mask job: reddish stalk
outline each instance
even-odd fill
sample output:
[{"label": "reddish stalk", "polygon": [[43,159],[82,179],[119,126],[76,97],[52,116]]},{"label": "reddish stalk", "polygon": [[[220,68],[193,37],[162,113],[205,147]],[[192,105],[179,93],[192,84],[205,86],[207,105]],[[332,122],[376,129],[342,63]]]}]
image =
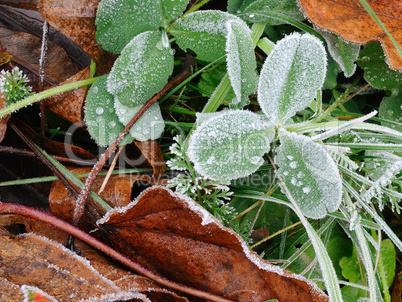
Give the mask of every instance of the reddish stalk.
[{"label": "reddish stalk", "polygon": [[73,221],[74,226],[78,225],[80,218],[84,213],[85,204],[92,186],[97,176],[106,162],[113,153],[116,148],[121,141],[141,116],[169,90],[176,86],[182,82],[191,75],[192,67],[194,62],[192,57],[188,54],[184,63],[184,69],[181,73],[171,80],[164,86],[162,90],[153,96],[150,100],[146,102],[143,106],[134,116],[118,136],[114,142],[110,145],[106,151],[95,165],[86,180],[85,185],[81,192],[79,197],[77,200],[76,207],[74,212]]},{"label": "reddish stalk", "polygon": [[154,281],[163,286],[174,290],[210,301],[221,302],[233,302],[233,301],[196,289],[180,284],[171,281],[161,277],[151,272],[105,244],[79,229],[64,221],[49,214],[39,211],[35,209],[19,205],[7,203],[0,203],[0,214],[16,214],[32,218],[49,224],[64,231],[69,234],[77,238],[83,242],[95,248],[109,256],[114,258],[134,271]]}]

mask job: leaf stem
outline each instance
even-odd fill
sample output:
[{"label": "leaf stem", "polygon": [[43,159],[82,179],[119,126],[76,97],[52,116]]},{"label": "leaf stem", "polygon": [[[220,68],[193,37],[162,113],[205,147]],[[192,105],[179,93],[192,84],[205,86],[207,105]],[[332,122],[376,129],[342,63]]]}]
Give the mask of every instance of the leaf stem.
[{"label": "leaf stem", "polygon": [[60,229],[86,243],[120,262],[134,271],[152,280],[163,286],[197,297],[207,300],[218,302],[233,302],[233,301],[196,289],[180,284],[171,281],[161,277],[146,269],[117,251],[86,233],[68,223],[49,214],[25,206],[7,203],[0,203],[0,214],[15,214],[29,217],[48,224]]},{"label": "leaf stem", "polygon": [[6,115],[16,111],[22,108],[54,95],[69,91],[78,88],[92,84],[98,77],[87,79],[75,82],[65,84],[60,86],[54,87],[39,93],[35,94],[24,99],[18,102],[4,108],[0,112],[0,118]]}]

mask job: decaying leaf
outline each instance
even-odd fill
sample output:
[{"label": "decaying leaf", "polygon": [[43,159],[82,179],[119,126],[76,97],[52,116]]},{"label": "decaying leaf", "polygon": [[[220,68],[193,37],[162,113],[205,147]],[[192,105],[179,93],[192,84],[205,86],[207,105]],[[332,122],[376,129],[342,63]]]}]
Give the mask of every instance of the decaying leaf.
[{"label": "decaying leaf", "polygon": [[[120,207],[125,206],[131,202],[131,194],[134,183],[138,181],[147,183],[152,181],[149,175],[112,175],[109,180],[106,186],[100,195],[100,197],[108,203],[112,207]],[[52,214],[66,221],[71,223],[76,203],[76,199],[65,187],[61,181],[55,181],[52,185],[49,196],[49,202]],[[89,231],[94,228],[95,221],[104,215],[106,211],[95,202],[89,200],[87,203],[87,208],[85,215],[85,227],[83,223],[81,227]],[[92,191],[97,192],[101,186],[106,176],[98,176],[92,187]],[[84,167],[70,170],[76,174],[89,173],[92,168]],[[86,178],[79,178],[84,182]]]},{"label": "decaying leaf", "polygon": [[[15,236],[3,232],[0,236],[0,301],[22,301],[21,296],[32,296],[43,297],[44,301],[113,301],[122,300],[154,302],[162,301],[183,302],[188,300],[162,288],[146,278],[135,275],[122,269],[117,268],[102,256],[84,244],[79,243],[80,250],[86,258],[77,255],[60,244],[45,237],[32,233]],[[49,231],[51,236],[62,232],[46,228],[42,232]]]},{"label": "decaying leaf", "polygon": [[[0,143],[4,138],[7,128],[7,123],[9,119],[10,115],[6,115],[6,116],[0,118]],[[4,108],[5,106],[5,102],[6,100],[2,97],[2,93],[0,93],[0,110]]]},{"label": "decaying leaf", "polygon": [[58,30],[78,45],[93,58],[97,65],[99,74],[104,74],[108,72],[113,64],[113,55],[103,50],[95,41],[95,32],[96,28],[95,23],[96,10],[99,2],[99,0],[69,0],[65,1],[43,0],[39,2],[39,10],[42,16],[48,21],[50,25]]},{"label": "decaying leaf", "polygon": [[[84,86],[58,95],[55,95],[47,99],[46,100],[46,107],[53,112],[73,124],[80,123],[83,119],[83,106],[87,92],[88,86]],[[79,72],[61,84],[65,84],[74,82],[86,79],[88,79],[90,74],[90,68],[88,67],[83,70]]]},{"label": "decaying leaf", "polygon": [[13,122],[24,135],[30,139],[35,143],[41,146],[48,152],[53,155],[56,155],[68,158],[70,158],[73,156],[79,159],[94,159],[95,156],[87,151],[79,147],[72,145],[55,141],[44,137],[39,137],[38,133],[37,133],[29,126],[21,120],[17,119],[13,117],[12,120]]},{"label": "decaying leaf", "polygon": [[[39,60],[41,52],[41,38],[35,36],[27,33],[10,31],[0,27],[0,40],[2,44],[12,56],[12,61],[17,63],[22,66],[33,74],[39,77]],[[64,81],[78,72],[78,68],[76,66],[69,58],[65,50],[53,43],[49,42],[48,45],[46,65],[46,70],[44,79],[46,84],[52,86]]]},{"label": "decaying leaf", "polygon": [[166,166],[160,146],[157,140],[149,140],[144,142],[138,141],[134,141],[135,144],[147,160],[152,167],[153,169],[153,178],[155,179],[159,179],[165,171],[166,170]]},{"label": "decaying leaf", "polygon": [[328,301],[328,297],[323,294],[317,287],[302,277],[283,270],[264,261],[248,248],[236,233],[224,227],[207,212],[192,200],[175,194],[170,190],[163,187],[155,186],[145,191],[137,200],[124,207],[111,210],[98,223],[100,237],[137,262],[153,271],[162,275],[171,280],[237,301],[265,301],[271,299],[277,299],[281,301]]},{"label": "decaying leaf", "polygon": [[[365,44],[371,41],[380,41],[386,54],[389,64],[393,69],[402,70],[402,58],[398,53],[391,40],[365,10],[358,0],[298,0],[302,9],[309,20],[320,28],[326,29],[340,36],[346,40],[354,43]],[[402,24],[400,21],[402,18],[402,2],[398,0],[390,0],[386,1],[367,1],[376,14],[388,30],[393,36],[399,45],[402,45]]]}]

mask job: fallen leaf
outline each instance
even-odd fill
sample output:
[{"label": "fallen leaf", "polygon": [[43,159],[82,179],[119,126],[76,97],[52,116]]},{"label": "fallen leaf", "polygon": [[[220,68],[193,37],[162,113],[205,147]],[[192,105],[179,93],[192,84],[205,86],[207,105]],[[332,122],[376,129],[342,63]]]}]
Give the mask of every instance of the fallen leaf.
[{"label": "fallen leaf", "polygon": [[[106,186],[100,195],[100,197],[112,207],[119,207],[124,206],[130,203],[132,199],[131,196],[134,183],[138,181],[145,182],[151,181],[149,175],[112,175],[109,180]],[[54,181],[49,194],[49,202],[52,213],[56,216],[70,223],[71,223],[76,203],[76,199],[65,187],[61,181]],[[80,226],[87,231],[92,230],[96,224],[96,220],[103,216],[107,211],[90,199],[86,205],[85,217]],[[91,188],[93,192],[98,192],[106,176],[98,176]],[[82,168],[75,168],[70,171],[76,174],[89,173],[92,169],[88,167],[84,167]],[[81,177],[80,180],[85,182],[86,177]]]},{"label": "fallen leaf", "polygon": [[[83,119],[83,106],[88,88],[88,86],[84,86],[79,88],[56,95],[53,96],[45,100],[46,108],[61,117],[73,124],[80,124]],[[75,82],[89,78],[90,74],[90,68],[86,67],[85,69],[79,72],[67,80],[59,85]]]},{"label": "fallen leaf", "polygon": [[[7,128],[7,123],[10,117],[10,114],[9,114],[5,116],[0,118],[0,144],[3,139],[4,139]],[[2,93],[0,91],[0,109],[2,109],[4,108],[6,104],[5,102],[6,102],[5,98],[2,97]]]},{"label": "fallen leaf", "polygon": [[53,155],[56,155],[68,158],[74,157],[78,159],[94,159],[95,156],[82,148],[72,145],[51,140],[45,137],[40,136],[30,127],[22,121],[18,119],[13,117],[12,119],[13,123],[17,126],[19,130],[23,132],[25,136],[32,140],[35,143],[41,146],[49,153]]},{"label": "fallen leaf", "polygon": [[[377,41],[381,42],[383,48],[390,66],[394,69],[398,70],[402,70],[402,58],[397,51],[391,40],[388,36],[379,26],[365,10],[358,0],[298,0],[302,9],[309,20],[320,28],[326,29],[340,36],[346,40],[354,43],[365,44],[371,41]],[[402,19],[402,2],[399,0],[380,1],[368,0],[368,3],[400,46],[402,45],[402,24],[400,20]]]},{"label": "fallen leaf", "polygon": [[[134,274],[117,266],[107,258],[91,247],[81,241],[76,239],[74,243],[74,249],[78,251],[81,256],[90,261],[92,267],[107,279],[112,281],[123,291],[129,291],[135,286],[137,292],[145,294],[151,301],[182,302],[187,301],[187,299],[169,291],[161,287],[151,280],[142,276]],[[11,216],[8,221],[3,221],[9,223],[13,218],[16,223],[21,223],[21,217],[27,231],[42,236],[46,237],[56,242],[63,243],[67,242],[68,235],[64,232],[48,224],[29,218],[16,215],[3,215],[6,216]],[[0,223],[0,225],[10,225],[6,224]]]},{"label": "fallen leaf", "polygon": [[323,294],[317,287],[302,277],[283,270],[259,258],[244,242],[235,232],[224,227],[206,211],[193,201],[183,196],[177,195],[170,190],[163,187],[155,186],[146,191],[136,200],[125,207],[113,209],[106,214],[104,218],[98,221],[100,238],[138,263],[155,272],[171,280],[218,295],[238,301],[265,301],[271,299],[277,299],[282,302],[287,301],[309,302],[314,301],[328,301],[328,297]]},{"label": "fallen leaf", "polygon": [[[7,297],[7,301],[22,301],[19,295],[10,295],[10,288],[19,289],[28,294],[41,296],[49,300],[35,300],[39,301],[55,301],[50,299],[51,296],[58,301],[113,301],[117,300],[144,301],[168,301],[181,302],[188,301],[165,289],[160,288],[151,281],[142,277],[137,277],[132,274],[107,263],[96,264],[104,271],[109,271],[109,275],[115,279],[106,278],[90,264],[97,262],[96,258],[91,259],[91,263],[85,258],[77,255],[58,243],[44,237],[31,233],[15,236],[7,234],[3,231],[0,237],[0,298]],[[162,300],[148,299],[148,291],[151,295],[155,292],[159,292]]]},{"label": "fallen leaf", "polygon": [[141,141],[137,141],[135,140],[134,142],[137,147],[141,152],[150,164],[153,169],[153,178],[156,179],[160,179],[160,178],[165,171],[166,170],[166,166],[161,149],[160,148],[158,141],[154,140],[150,140],[142,142]]},{"label": "fallen leaf", "polygon": [[97,64],[99,76],[109,72],[115,57],[114,55],[105,51],[96,43],[95,36],[96,27],[95,22],[96,12],[99,0],[61,0],[57,1],[53,0],[41,0],[39,3],[39,11],[44,18],[48,21],[50,25],[58,30],[73,41],[92,57]]},{"label": "fallen leaf", "polygon": [[[27,33],[11,31],[0,27],[0,40],[2,44],[12,56],[12,61],[18,64],[28,70],[38,78],[39,76],[39,60],[41,52],[41,38],[35,36]],[[47,57],[45,71],[45,82],[51,86],[56,85],[66,80],[78,72],[78,68],[76,66],[69,58],[64,49],[50,42],[48,44]]]},{"label": "fallen leaf", "polygon": [[399,274],[395,274],[395,275],[391,290],[391,301],[396,302],[402,302],[402,287],[401,272],[397,273]]}]

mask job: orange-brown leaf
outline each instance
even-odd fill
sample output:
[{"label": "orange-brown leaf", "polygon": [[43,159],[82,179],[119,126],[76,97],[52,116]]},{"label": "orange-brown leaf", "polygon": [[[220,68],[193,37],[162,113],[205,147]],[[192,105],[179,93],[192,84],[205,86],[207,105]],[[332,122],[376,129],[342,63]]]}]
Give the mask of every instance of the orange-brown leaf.
[{"label": "orange-brown leaf", "polygon": [[[136,181],[141,181],[146,182],[150,181],[150,177],[146,175],[112,175],[109,180],[105,188],[100,195],[111,207],[118,207],[128,205],[131,201],[131,196],[133,185]],[[49,196],[49,202],[52,214],[66,221],[71,223],[76,203],[76,199],[65,187],[61,181],[55,181],[52,185]],[[95,202],[90,199],[87,203],[87,209],[85,213],[85,218],[86,226],[81,223],[81,227],[89,231],[94,227],[96,220],[105,214],[106,210],[102,208]],[[92,189],[94,192],[98,192],[106,176],[98,176],[93,184]],[[84,167],[82,168],[76,168],[71,170],[74,174],[89,173],[92,168]],[[81,177],[81,181],[85,182],[85,177]]]},{"label": "orange-brown leaf", "polygon": [[[27,33],[11,31],[0,27],[0,40],[2,44],[12,56],[12,61],[22,66],[33,74],[39,77],[39,62],[41,51],[41,38],[35,36]],[[78,72],[78,68],[69,58],[65,50],[49,41],[48,45],[45,76],[45,83],[52,86],[66,80]]]},{"label": "orange-brown leaf", "polygon": [[160,146],[157,140],[149,140],[144,142],[138,141],[134,141],[135,144],[153,168],[153,178],[155,179],[159,179],[165,171],[166,170],[166,166]]},{"label": "orange-brown leaf", "polygon": [[110,69],[113,63],[113,55],[104,51],[96,42],[95,37],[96,26],[95,25],[96,9],[100,0],[43,0],[40,3],[40,8],[39,10],[42,16],[48,21],[50,25],[58,30],[78,45],[93,58],[97,64],[99,74],[107,73]]},{"label": "orange-brown leaf", "polygon": [[[365,44],[372,40],[380,41],[385,52],[390,65],[393,69],[402,70],[402,58],[397,51],[389,37],[383,31],[360,4],[359,0],[299,0],[300,5],[305,14],[311,22],[321,28],[327,29],[348,41],[360,44]],[[367,1],[384,25],[393,36],[400,46],[402,46],[402,2],[399,0],[393,0],[381,1],[369,0]]]},{"label": "orange-brown leaf", "polygon": [[[58,95],[56,95],[51,97],[45,100],[47,109],[51,110],[56,114],[73,124],[78,124],[82,122],[83,116],[83,106],[86,96],[88,86],[84,86]],[[61,84],[65,84],[74,82],[86,79],[88,79],[90,74],[90,68],[88,67],[83,70],[79,72]]]},{"label": "orange-brown leaf", "polygon": [[[59,301],[107,301],[118,297],[132,301],[148,301],[147,297],[153,302],[163,301],[184,302],[188,300],[164,289],[160,288],[152,281],[115,267],[105,259],[90,248],[81,244],[80,247],[84,255],[93,253],[87,258],[80,257],[68,250],[58,243],[32,233],[16,236],[8,235],[3,232],[0,236],[0,254],[1,258],[0,265],[1,269],[0,278],[0,295],[1,301],[22,301],[18,288],[27,294],[36,294],[38,299],[42,296],[44,300],[34,300],[38,301],[48,301],[46,295],[53,297]],[[154,292],[159,293],[162,300],[152,299]],[[17,294],[10,293],[10,288],[15,290]],[[101,272],[108,273],[109,277],[104,276]]]},{"label": "orange-brown leaf", "polygon": [[314,286],[303,278],[283,270],[264,261],[248,248],[238,235],[223,226],[192,200],[174,194],[171,190],[161,187],[154,187],[144,192],[138,199],[124,208],[112,210],[106,214],[105,218],[97,222],[100,228],[100,237],[137,262],[171,280],[191,286],[208,292],[239,301],[263,301],[271,299],[277,299],[282,302],[287,301],[309,302],[328,301],[327,297]]}]

